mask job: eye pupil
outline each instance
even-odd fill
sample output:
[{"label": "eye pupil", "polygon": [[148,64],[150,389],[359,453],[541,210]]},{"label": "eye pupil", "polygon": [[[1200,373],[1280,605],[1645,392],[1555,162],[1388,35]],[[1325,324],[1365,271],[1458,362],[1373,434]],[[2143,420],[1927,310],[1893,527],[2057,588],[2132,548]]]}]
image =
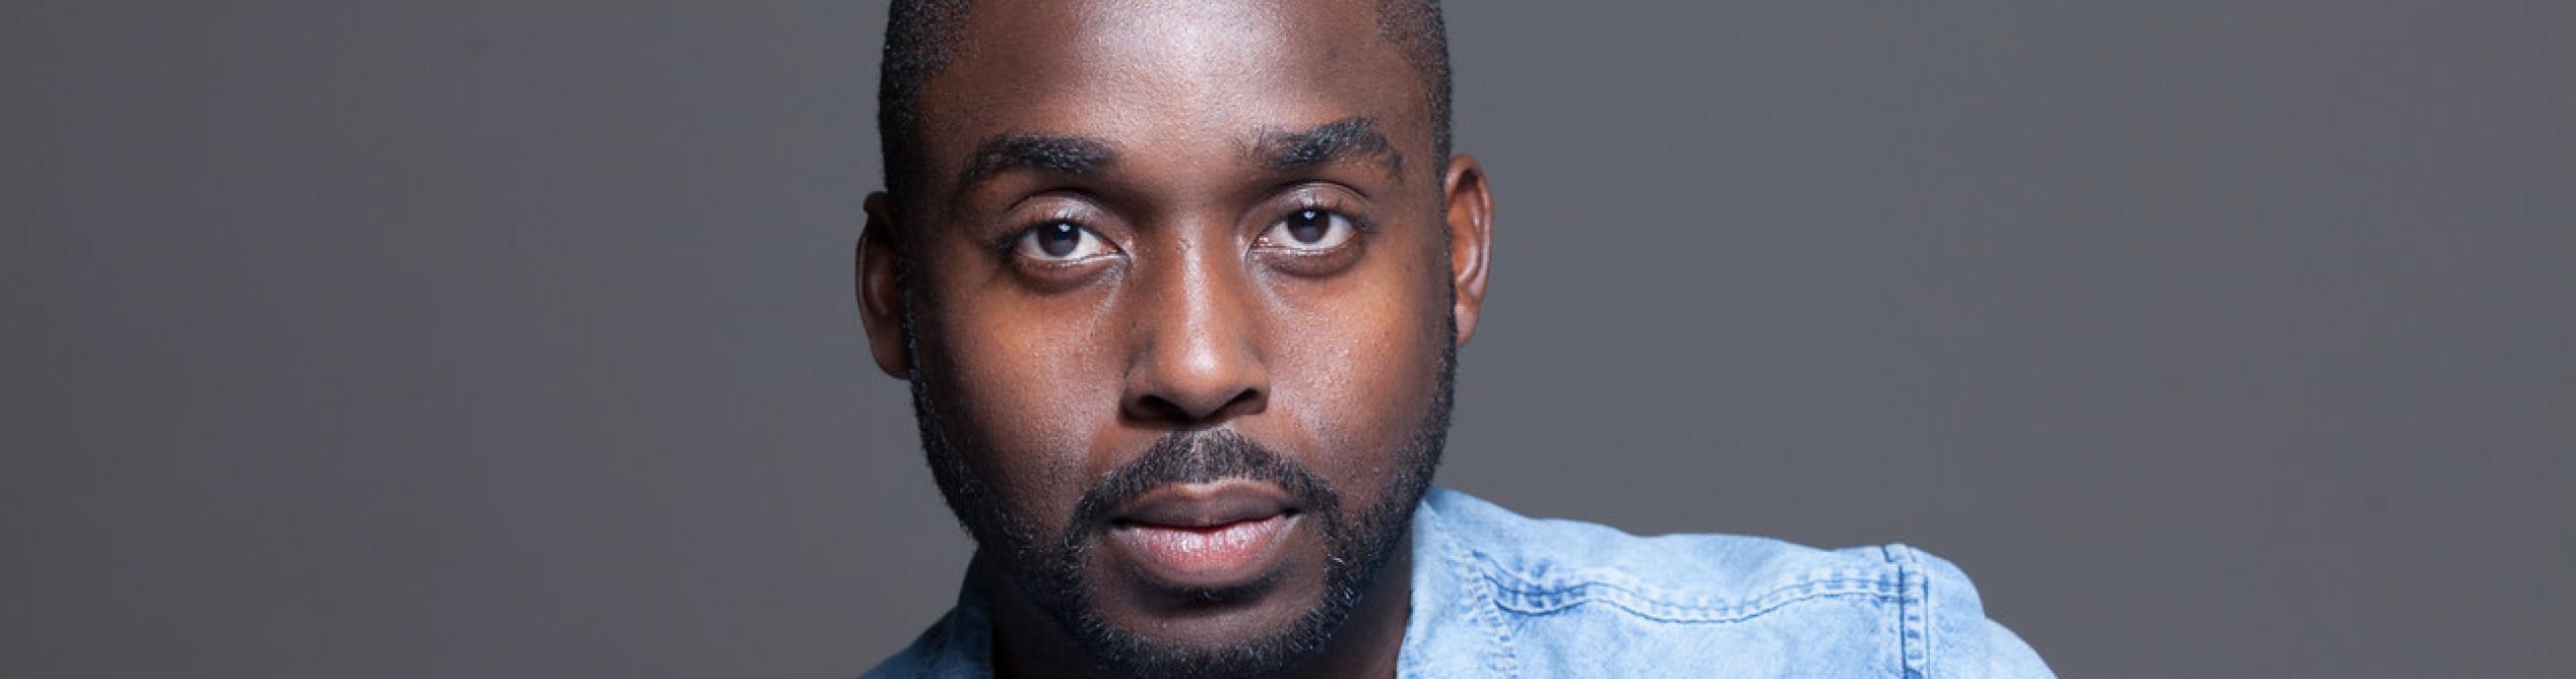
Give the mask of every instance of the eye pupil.
[{"label": "eye pupil", "polygon": [[1328,233],[1330,224],[1327,213],[1317,210],[1300,210],[1289,221],[1289,235],[1297,241],[1310,244],[1320,242]]},{"label": "eye pupil", "polygon": [[1068,256],[1076,251],[1080,244],[1082,237],[1081,229],[1068,223],[1058,222],[1038,228],[1037,238],[1040,249],[1050,256],[1057,257]]}]

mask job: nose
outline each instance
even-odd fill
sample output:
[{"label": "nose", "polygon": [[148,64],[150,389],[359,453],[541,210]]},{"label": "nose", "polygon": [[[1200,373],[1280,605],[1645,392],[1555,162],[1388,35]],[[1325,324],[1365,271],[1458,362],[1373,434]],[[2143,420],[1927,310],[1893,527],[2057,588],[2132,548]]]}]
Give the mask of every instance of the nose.
[{"label": "nose", "polygon": [[1230,248],[1183,241],[1160,265],[1146,264],[1141,287],[1130,290],[1132,322],[1138,333],[1121,404],[1127,417],[1177,426],[1191,426],[1262,411],[1271,385],[1261,350],[1260,302],[1254,282]]}]

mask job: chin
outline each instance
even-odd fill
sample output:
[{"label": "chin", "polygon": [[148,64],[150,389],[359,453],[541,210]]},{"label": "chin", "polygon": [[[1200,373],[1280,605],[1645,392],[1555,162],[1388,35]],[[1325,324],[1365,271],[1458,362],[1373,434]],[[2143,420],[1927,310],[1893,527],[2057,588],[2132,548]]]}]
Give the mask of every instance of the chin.
[{"label": "chin", "polygon": [[[1171,676],[1243,676],[1267,674],[1296,666],[1316,656],[1341,619],[1317,600],[1290,606],[1294,611],[1246,610],[1225,612],[1209,618],[1159,619],[1140,628],[1100,619],[1099,626],[1076,635],[1094,656],[1122,675],[1148,677]],[[1158,633],[1147,628],[1179,634]]]},{"label": "chin", "polygon": [[1177,674],[1229,676],[1260,673],[1291,666],[1313,654],[1348,615],[1348,603],[1326,595],[1329,588],[1321,566],[1284,569],[1223,587],[1176,587],[1112,568],[1107,577],[1091,581],[1105,586],[1085,593],[1085,609],[1065,620],[1076,639],[1126,673],[1148,676]]}]

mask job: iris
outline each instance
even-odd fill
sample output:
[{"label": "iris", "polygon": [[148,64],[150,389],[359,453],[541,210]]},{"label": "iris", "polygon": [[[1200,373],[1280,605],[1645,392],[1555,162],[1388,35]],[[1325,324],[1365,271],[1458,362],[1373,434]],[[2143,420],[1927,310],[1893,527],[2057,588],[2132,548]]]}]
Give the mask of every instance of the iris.
[{"label": "iris", "polygon": [[1330,214],[1319,210],[1300,210],[1287,220],[1288,235],[1299,243],[1312,244],[1321,242],[1330,232],[1331,220]]},{"label": "iris", "polygon": [[1036,236],[1037,244],[1042,252],[1053,257],[1064,257],[1072,255],[1080,246],[1084,236],[1080,228],[1068,222],[1057,222],[1037,228]]}]

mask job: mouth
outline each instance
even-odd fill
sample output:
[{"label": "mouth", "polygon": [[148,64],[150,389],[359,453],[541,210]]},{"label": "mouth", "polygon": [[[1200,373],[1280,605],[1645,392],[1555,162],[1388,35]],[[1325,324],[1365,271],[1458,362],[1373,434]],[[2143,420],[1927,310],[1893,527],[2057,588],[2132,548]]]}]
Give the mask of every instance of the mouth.
[{"label": "mouth", "polygon": [[1165,485],[1147,493],[1114,514],[1106,540],[1147,578],[1174,589],[1211,590],[1247,585],[1270,573],[1284,557],[1282,547],[1301,514],[1291,498],[1277,485],[1245,479],[1227,479],[1203,483]]}]

